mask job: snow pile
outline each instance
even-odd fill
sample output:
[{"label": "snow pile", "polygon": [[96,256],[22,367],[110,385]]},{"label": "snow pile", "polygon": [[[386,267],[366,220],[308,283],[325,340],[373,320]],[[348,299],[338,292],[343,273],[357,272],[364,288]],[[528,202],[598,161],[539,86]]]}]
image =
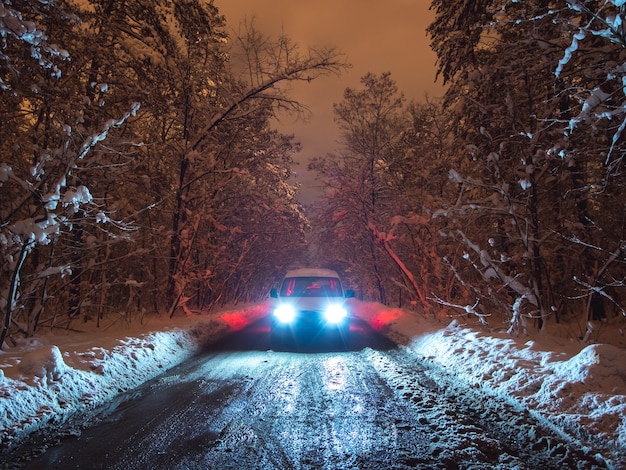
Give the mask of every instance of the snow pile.
[{"label": "snow pile", "polygon": [[558,341],[542,337],[536,340],[514,339],[504,334],[488,333],[453,322],[435,333],[414,337],[409,346],[412,351],[442,366],[461,380],[522,404],[549,424],[581,438],[626,451],[626,350],[607,344],[580,345],[576,348],[561,346]]},{"label": "snow pile", "polygon": [[622,348],[607,344],[589,344],[579,341],[566,341],[561,338],[538,332],[536,338],[514,338],[505,333],[487,332],[478,325],[467,326],[454,319],[447,326],[415,314],[374,303],[363,303],[353,300],[352,307],[371,327],[382,332],[399,344],[405,344],[409,350],[417,356],[431,361],[469,385],[481,387],[488,392],[523,405],[546,424],[580,438],[613,448],[619,453],[626,454],[626,351],[620,329],[615,327],[619,338],[613,341]]},{"label": "snow pile", "polygon": [[[543,335],[530,339],[513,338],[503,333],[487,333],[478,326],[472,327],[455,320],[446,325],[403,310],[351,299],[351,309],[372,327],[404,346],[420,360],[425,359],[441,366],[461,381],[522,404],[547,424],[590,441],[609,445],[618,453],[626,453],[626,350],[607,344],[568,343],[559,338]],[[108,401],[121,392],[130,390],[200,351],[203,346],[229,332],[236,331],[268,314],[269,304],[253,306],[176,319],[154,320],[131,334],[128,325],[116,332],[96,330],[79,334],[51,335],[27,341],[18,347],[0,353],[0,450],[5,450],[36,429],[62,422],[76,412],[81,413]]]},{"label": "snow pile", "polygon": [[[74,414],[83,412],[108,401],[120,393],[134,388],[199,352],[204,345],[229,331],[228,316],[217,314],[169,320],[154,320],[152,324],[139,330],[132,336],[128,336],[128,326],[109,331],[95,330],[77,334],[49,335],[26,341],[18,347],[0,353],[0,450],[5,450],[39,428],[63,422]],[[267,305],[260,305],[241,310],[240,315],[249,323],[267,314]]]}]

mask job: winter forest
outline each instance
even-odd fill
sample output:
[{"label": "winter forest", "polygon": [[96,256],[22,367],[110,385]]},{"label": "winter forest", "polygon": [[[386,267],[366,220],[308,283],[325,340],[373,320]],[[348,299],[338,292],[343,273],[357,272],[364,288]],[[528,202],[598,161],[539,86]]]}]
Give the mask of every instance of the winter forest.
[{"label": "winter forest", "polygon": [[362,299],[397,305],[430,315],[465,315],[515,334],[565,321],[577,325],[576,336],[592,335],[598,321],[623,327],[626,301],[626,181],[624,177],[626,110],[625,0],[432,0],[436,18],[427,30],[438,59],[438,77],[448,87],[444,98],[409,103],[389,73],[364,75],[359,89],[348,88],[333,110],[341,136],[341,150],[309,161],[325,191],[309,208],[298,202],[298,186],[291,177],[299,143],[273,129],[273,120],[282,113],[306,114],[306,106],[289,97],[290,84],[336,75],[349,66],[341,51],[296,44],[286,36],[265,37],[249,22],[228,36],[225,19],[210,0],[4,0],[0,7],[0,345],[11,345],[15,338],[121,315],[129,322],[151,315],[207,310],[225,303],[262,301],[286,268],[316,264],[340,271]]}]

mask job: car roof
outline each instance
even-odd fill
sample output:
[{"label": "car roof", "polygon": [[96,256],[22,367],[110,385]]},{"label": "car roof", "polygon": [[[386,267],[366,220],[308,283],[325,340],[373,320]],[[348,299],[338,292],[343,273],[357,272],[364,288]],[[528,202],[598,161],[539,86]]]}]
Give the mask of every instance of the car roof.
[{"label": "car roof", "polygon": [[321,268],[301,268],[299,269],[291,270],[286,273],[285,278],[296,277],[334,277],[338,278],[339,276],[337,272],[333,270]]}]

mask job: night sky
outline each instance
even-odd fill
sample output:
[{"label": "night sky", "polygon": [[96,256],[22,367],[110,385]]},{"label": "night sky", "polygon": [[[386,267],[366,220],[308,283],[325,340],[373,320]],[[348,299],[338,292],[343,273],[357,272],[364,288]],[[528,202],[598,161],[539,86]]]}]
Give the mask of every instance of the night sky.
[{"label": "night sky", "polygon": [[429,10],[430,0],[324,0],[215,0],[215,4],[226,18],[229,33],[237,30],[243,19],[253,19],[257,28],[267,35],[278,36],[282,30],[305,50],[309,46],[332,46],[345,54],[353,67],[339,77],[331,76],[318,79],[309,84],[300,84],[294,88],[293,96],[311,109],[313,116],[309,123],[296,122],[286,115],[277,126],[280,130],[289,134],[293,133],[304,147],[297,159],[302,162],[297,168],[298,180],[303,186],[303,202],[308,202],[312,182],[305,165],[311,157],[336,151],[338,134],[333,121],[332,104],[341,101],[345,87],[360,88],[360,77],[369,72],[379,74],[389,71],[407,100],[423,101],[426,95],[433,97],[442,96],[443,90],[440,80],[435,84],[436,57],[430,48],[425,29],[434,19],[434,12]]}]

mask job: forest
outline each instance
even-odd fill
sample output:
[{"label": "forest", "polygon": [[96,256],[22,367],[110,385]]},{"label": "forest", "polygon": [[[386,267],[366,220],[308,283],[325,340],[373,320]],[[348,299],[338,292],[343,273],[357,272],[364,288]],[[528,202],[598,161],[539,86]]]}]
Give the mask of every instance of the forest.
[{"label": "forest", "polygon": [[408,308],[425,315],[463,315],[516,334],[566,320],[577,323],[580,337],[592,334],[595,322],[623,322],[625,314],[625,183],[623,174],[626,76],[624,0],[432,0],[437,19],[427,28],[446,95],[421,102],[407,101],[389,73],[363,75],[360,89],[348,88],[333,109],[342,142],[337,153],[317,156],[309,162],[325,191],[309,208],[298,202],[298,186],[291,177],[299,143],[271,127],[280,113],[306,114],[306,107],[289,96],[289,84],[340,74],[349,65],[340,50],[298,46],[286,36],[265,37],[248,22],[235,34],[226,34],[226,20],[211,0],[4,0],[0,12],[0,346],[51,328],[71,328],[83,322],[122,316],[124,321],[141,321],[145,315],[203,311],[229,303],[262,301],[286,268],[313,263],[340,271],[361,299]]}]

